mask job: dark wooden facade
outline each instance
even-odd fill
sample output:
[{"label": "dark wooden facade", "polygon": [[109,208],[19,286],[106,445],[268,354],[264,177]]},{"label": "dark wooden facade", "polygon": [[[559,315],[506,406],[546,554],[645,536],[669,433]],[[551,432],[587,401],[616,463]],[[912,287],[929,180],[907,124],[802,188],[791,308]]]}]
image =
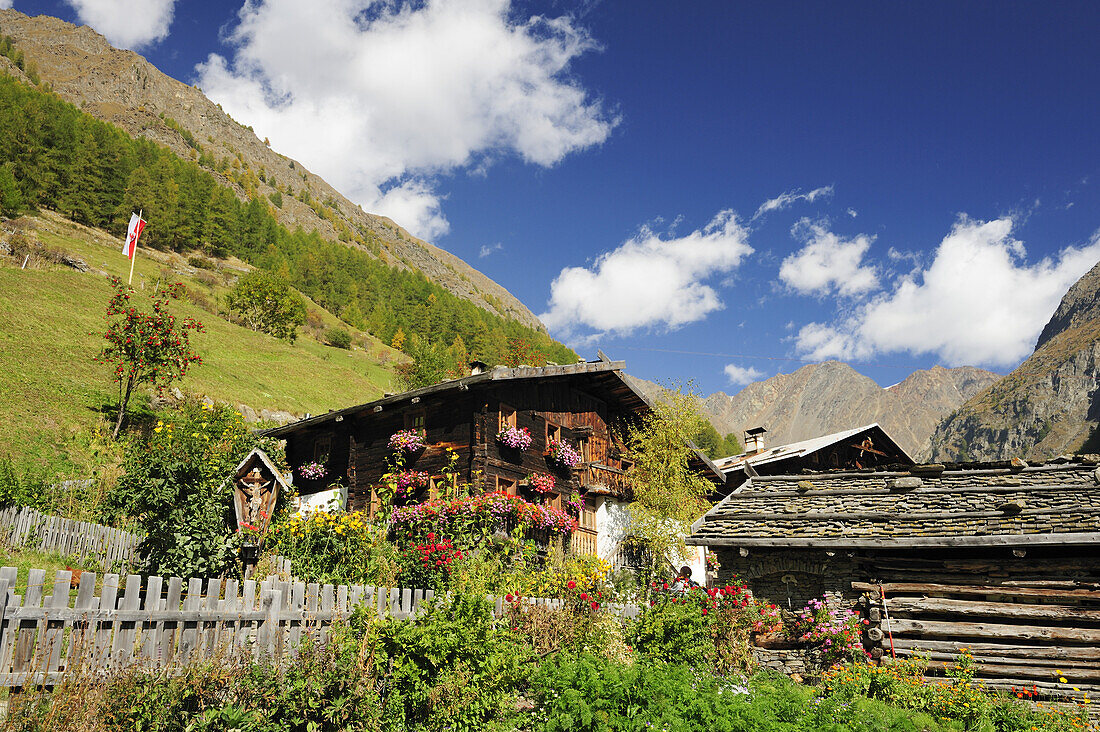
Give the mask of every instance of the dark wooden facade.
[{"label": "dark wooden facade", "polygon": [[[915,462],[878,424],[876,423],[802,441],[766,448],[720,459],[714,462],[727,475],[725,491],[732,491],[753,475],[787,475],[803,472],[814,472],[912,466]],[[765,433],[763,429],[758,428],[752,432]]]},{"label": "dark wooden facade", "polygon": [[[337,477],[349,488],[348,509],[371,508],[375,488],[379,485],[393,453],[387,445],[392,434],[403,429],[424,429],[426,448],[407,457],[406,468],[430,474],[432,486],[408,500],[421,501],[445,493],[444,470],[456,454],[457,482],[470,485],[472,493],[500,490],[561,507],[563,499],[575,494],[625,496],[625,462],[616,435],[625,424],[650,408],[650,404],[623,379],[621,362],[600,361],[562,366],[503,368],[397,395],[271,430],[267,434],[287,440],[287,461],[295,468],[311,461],[324,462],[330,473],[321,481],[295,480],[300,494],[324,489]],[[559,438],[580,451],[584,462],[576,470],[559,467],[546,457],[547,444]],[[525,451],[511,449],[497,442],[496,435],[505,424],[529,429],[534,443]],[[528,475],[547,472],[555,477],[556,493],[542,496],[525,486]],[[713,481],[722,481],[721,473],[700,456],[697,460]],[[585,526],[594,522],[581,514],[581,534],[594,534]],[[595,545],[594,536],[578,536],[579,543]]]},{"label": "dark wooden facade", "polygon": [[944,664],[966,647],[976,656],[976,677],[991,687],[1036,686],[1041,692],[1100,693],[1100,472],[1092,461],[1027,467],[1023,462],[961,466],[914,466],[911,470],[753,477],[699,521],[689,541],[716,551],[722,566],[719,583],[736,574],[747,582],[756,594],[796,612],[811,598],[826,597],[831,604],[857,608],[869,622],[865,642],[875,657],[923,655],[931,657],[930,675],[941,676]]}]

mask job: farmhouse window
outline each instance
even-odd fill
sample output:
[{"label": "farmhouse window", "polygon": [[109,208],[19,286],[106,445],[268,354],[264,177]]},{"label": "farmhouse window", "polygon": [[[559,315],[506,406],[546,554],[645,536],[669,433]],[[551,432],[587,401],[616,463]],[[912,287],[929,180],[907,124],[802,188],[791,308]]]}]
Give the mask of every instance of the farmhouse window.
[{"label": "farmhouse window", "polygon": [[561,440],[561,426],[548,421],[546,425],[546,433],[547,445],[551,442]]},{"label": "farmhouse window", "polygon": [[313,460],[319,463],[327,463],[331,449],[331,435],[326,433],[317,437],[314,442]]},{"label": "farmhouse window", "polygon": [[516,410],[501,402],[499,411],[498,428],[498,432],[510,427],[513,428],[517,427],[517,414]]},{"label": "farmhouse window", "polygon": [[586,495],[583,500],[583,506],[579,518],[579,528],[587,530],[596,531],[596,499]]},{"label": "farmhouse window", "polygon": [[426,410],[422,408],[414,411],[407,412],[404,416],[405,429],[421,430],[425,429],[426,419]]},{"label": "farmhouse window", "polygon": [[517,495],[517,481],[513,479],[510,479],[500,476],[495,477],[497,491],[508,493],[510,495]]}]

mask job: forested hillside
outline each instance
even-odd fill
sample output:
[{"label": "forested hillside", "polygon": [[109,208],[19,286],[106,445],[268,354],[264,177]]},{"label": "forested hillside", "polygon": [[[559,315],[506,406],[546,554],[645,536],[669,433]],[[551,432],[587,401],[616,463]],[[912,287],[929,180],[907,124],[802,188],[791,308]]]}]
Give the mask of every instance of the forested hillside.
[{"label": "forested hillside", "polygon": [[[27,208],[48,207],[82,223],[122,235],[131,211],[143,211],[148,223],[141,243],[161,250],[180,251],[200,250],[214,256],[234,255],[255,266],[277,274],[343,320],[418,358],[428,356],[454,367],[468,356],[492,363],[507,362],[520,349],[530,361],[572,361],[576,354],[540,331],[490,313],[454,295],[417,272],[386,265],[368,253],[377,243],[368,231],[362,232],[363,247],[325,240],[317,234],[286,230],[272,213],[281,203],[281,193],[240,201],[232,189],[221,185],[198,162],[204,155],[196,145],[196,161],[183,161],[168,149],[147,140],[132,138],[116,127],[93,118],[49,92],[0,74],[0,213],[12,217]],[[8,44],[9,55],[18,52]]]}]

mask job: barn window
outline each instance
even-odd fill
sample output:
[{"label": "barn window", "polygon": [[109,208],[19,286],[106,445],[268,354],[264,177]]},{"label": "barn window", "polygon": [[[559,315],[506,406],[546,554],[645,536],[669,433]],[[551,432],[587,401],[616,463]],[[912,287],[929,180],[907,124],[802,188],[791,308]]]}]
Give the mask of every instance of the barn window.
[{"label": "barn window", "polygon": [[314,442],[313,458],[315,462],[324,464],[328,461],[331,449],[331,435],[326,433],[318,436]]}]

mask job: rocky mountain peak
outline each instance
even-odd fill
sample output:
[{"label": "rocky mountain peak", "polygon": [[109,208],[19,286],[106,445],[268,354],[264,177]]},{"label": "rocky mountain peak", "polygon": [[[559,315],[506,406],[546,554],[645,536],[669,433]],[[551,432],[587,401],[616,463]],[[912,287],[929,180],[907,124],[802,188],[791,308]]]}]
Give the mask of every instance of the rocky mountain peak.
[{"label": "rocky mountain peak", "polygon": [[1073,285],[1062,298],[1058,307],[1038,338],[1035,349],[1037,351],[1054,337],[1062,332],[1100,318],[1100,263],[1097,263],[1094,267]]}]

